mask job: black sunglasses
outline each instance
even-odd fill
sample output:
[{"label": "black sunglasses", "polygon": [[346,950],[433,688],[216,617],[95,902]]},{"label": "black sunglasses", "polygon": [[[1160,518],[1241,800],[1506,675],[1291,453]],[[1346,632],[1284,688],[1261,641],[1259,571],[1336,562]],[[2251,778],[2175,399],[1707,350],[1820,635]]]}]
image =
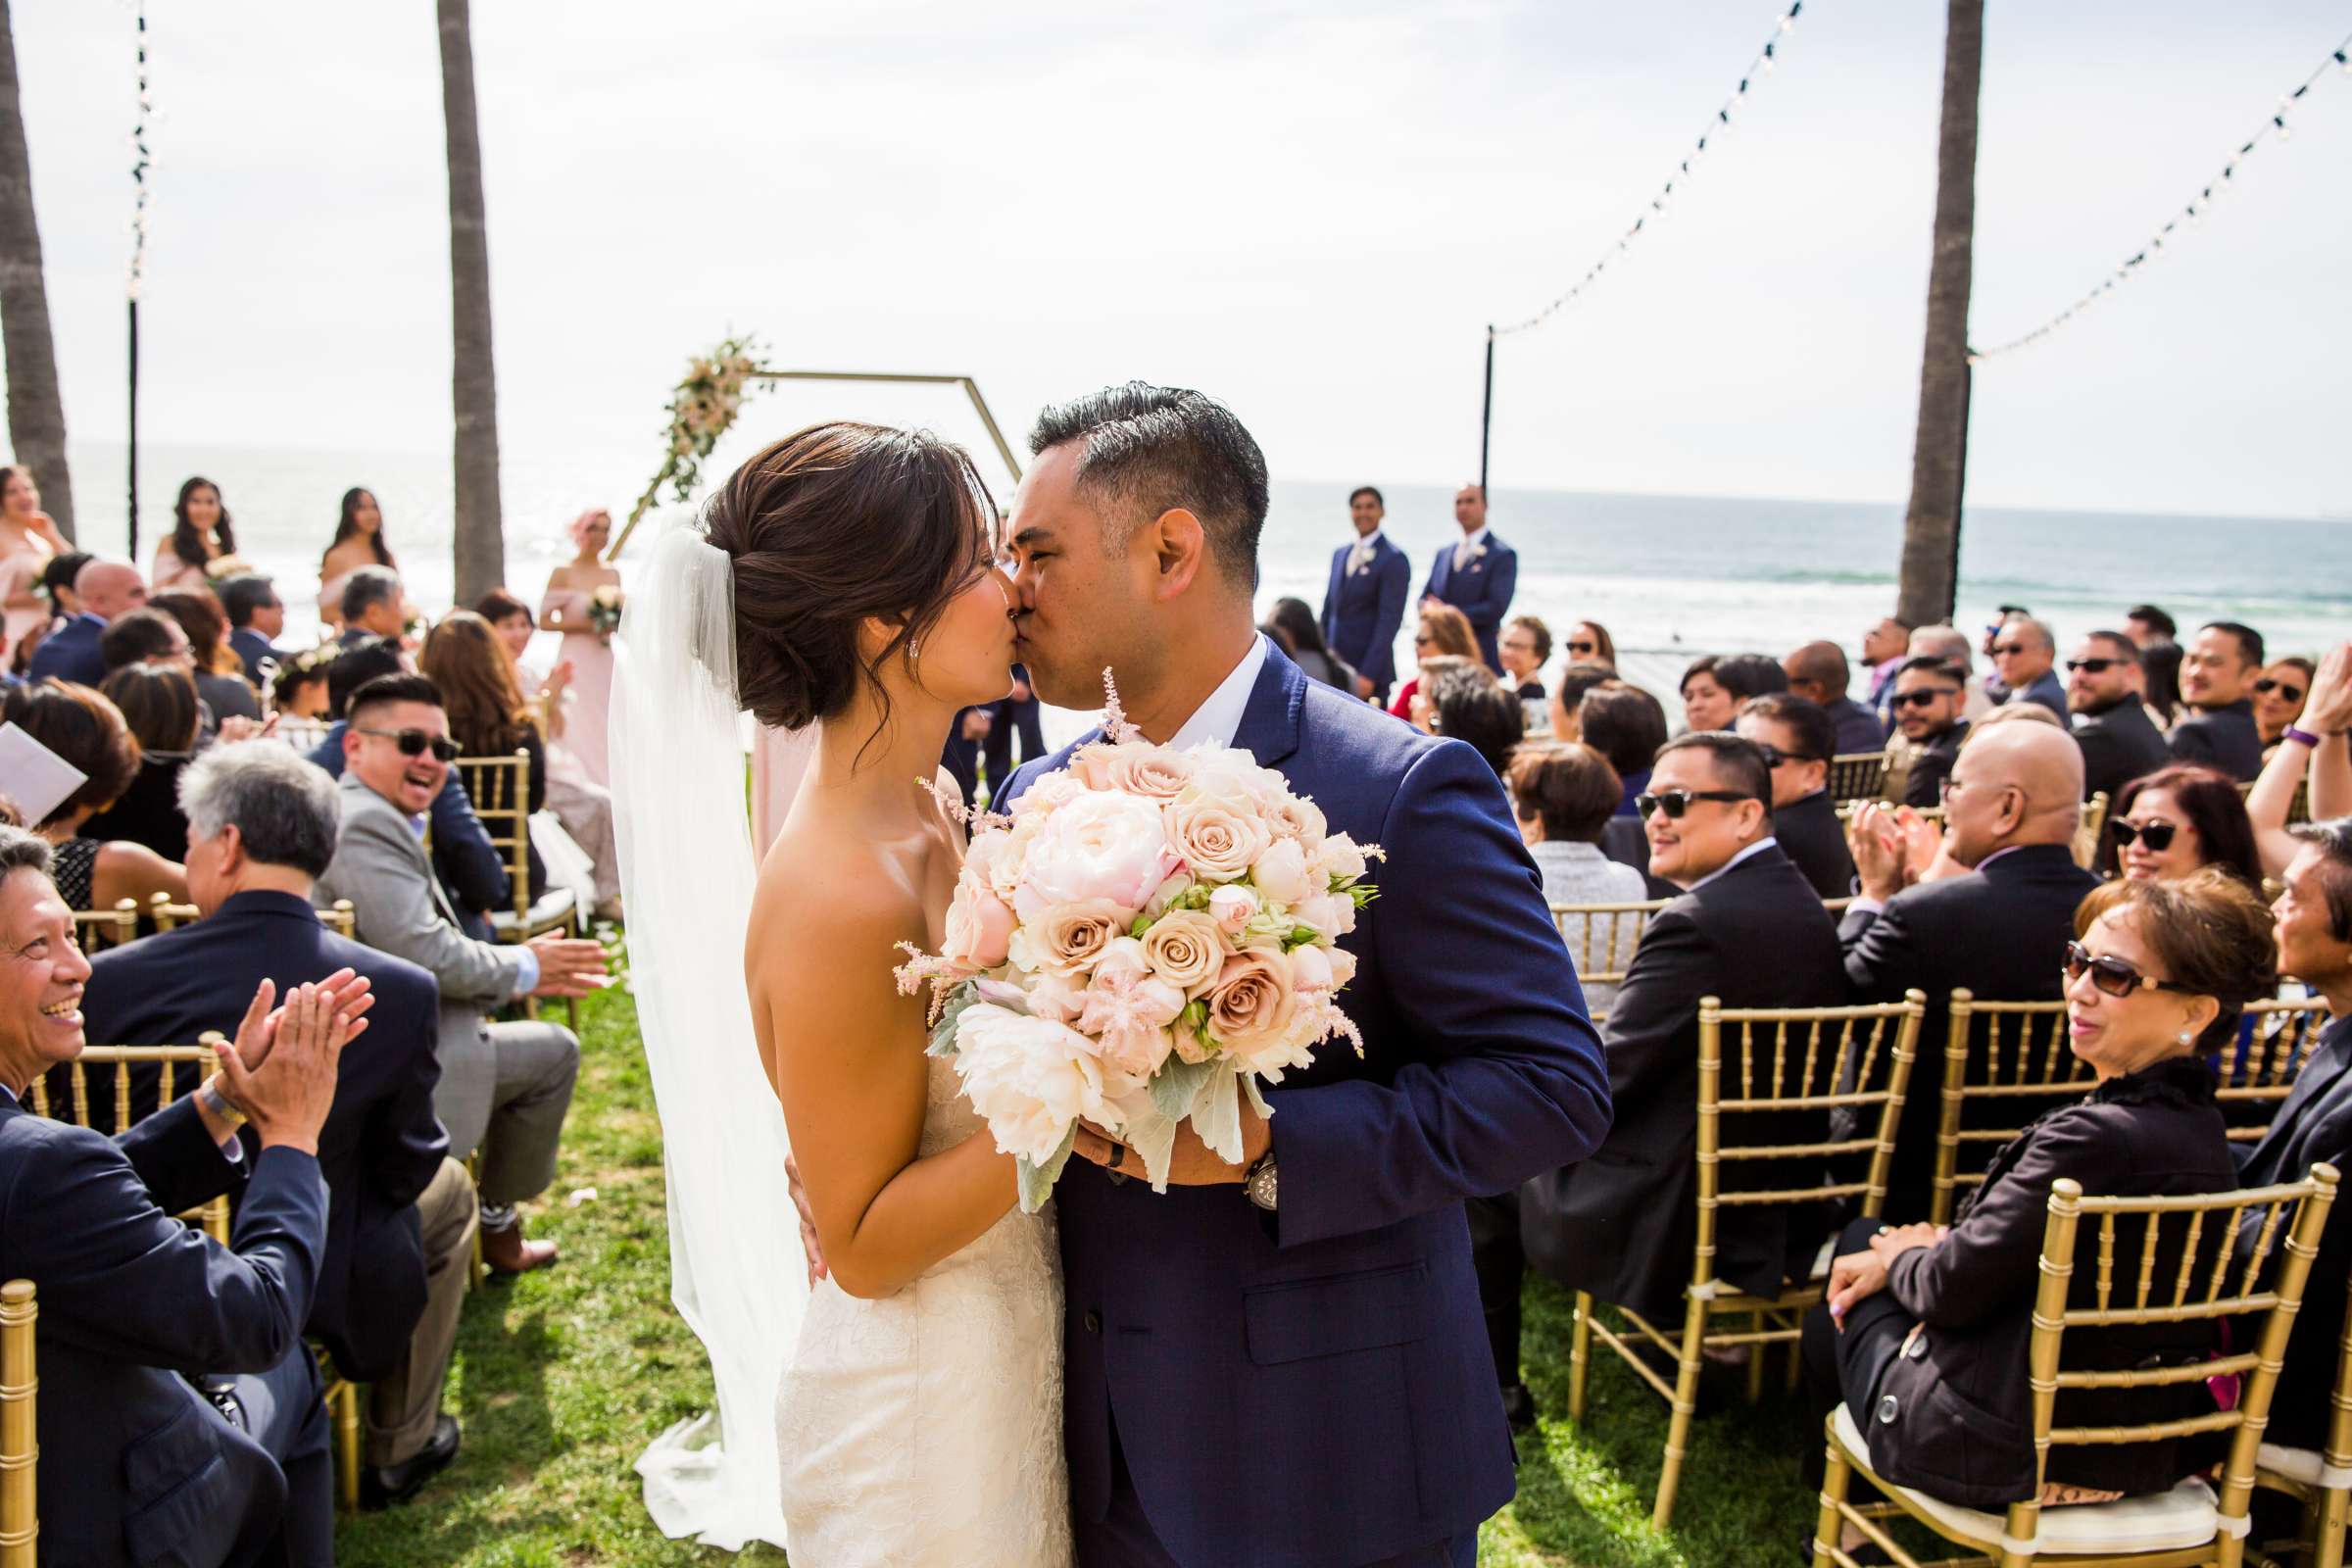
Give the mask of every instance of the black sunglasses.
[{"label": "black sunglasses", "polygon": [[1938,697],[1960,696],[1960,688],[1936,687],[1916,689],[1910,692],[1894,694],[1889,700],[1892,707],[1916,706],[1924,708],[1930,705]]},{"label": "black sunglasses", "polygon": [[2011,655],[2019,654],[2026,651],[2026,645],[2011,643],[1995,643],[1990,650],[1992,656]]},{"label": "black sunglasses", "polygon": [[1598,643],[1588,640],[1572,640],[1565,644],[1566,649],[1571,655],[1584,656],[1596,654],[1598,650]]},{"label": "black sunglasses", "polygon": [[1760,742],[1755,744],[1769,769],[1775,769],[1787,762],[1800,762],[1824,760],[1820,758],[1805,754],[1784,752],[1774,746]]},{"label": "black sunglasses", "polygon": [[2116,819],[2110,825],[2119,846],[2128,847],[2136,841],[2143,842],[2150,853],[2162,853],[2172,845],[2178,831],[2178,824],[2162,821],[2134,824],[2125,819]]},{"label": "black sunglasses", "polygon": [[396,731],[374,728],[360,728],[357,733],[393,740],[402,755],[413,758],[420,756],[429,749],[436,759],[445,763],[453,761],[462,755],[462,750],[456,742],[445,736],[429,736],[422,729],[411,728]]},{"label": "black sunglasses", "polygon": [[1690,804],[1697,801],[1732,803],[1758,799],[1753,795],[1733,791],[1687,791],[1679,789],[1670,789],[1656,794],[1644,793],[1637,795],[1635,804],[1641,816],[1645,819],[1661,809],[1669,819],[1678,820],[1685,815]]},{"label": "black sunglasses", "polygon": [[2273,678],[2266,677],[2253,682],[2253,690],[2263,695],[2277,690],[2284,701],[2295,702],[2302,700],[2305,694],[2303,688]]},{"label": "black sunglasses", "polygon": [[2102,993],[2119,998],[2127,997],[2142,988],[2187,994],[2200,994],[2187,987],[2147,977],[2125,960],[2108,956],[2094,956],[2079,943],[2068,943],[2063,969],[2069,982],[2080,979],[2086,970],[2090,973],[2094,987]]},{"label": "black sunglasses", "polygon": [[2100,658],[2067,661],[2066,667],[2070,672],[2078,671],[2095,674],[2100,674],[2119,664],[2127,662],[2121,660]]}]

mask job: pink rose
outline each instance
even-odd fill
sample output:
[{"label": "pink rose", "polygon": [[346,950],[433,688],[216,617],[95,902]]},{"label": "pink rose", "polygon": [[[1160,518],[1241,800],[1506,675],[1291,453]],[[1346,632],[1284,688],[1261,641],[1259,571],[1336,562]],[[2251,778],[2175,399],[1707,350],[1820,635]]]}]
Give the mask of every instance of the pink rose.
[{"label": "pink rose", "polygon": [[1218,888],[1209,896],[1208,912],[1222,931],[1230,935],[1240,933],[1260,910],[1263,902],[1251,888],[1236,884]]},{"label": "pink rose", "polygon": [[1053,906],[1106,901],[1133,918],[1175,866],[1162,829],[1160,808],[1152,803],[1113,793],[1081,793],[1039,825],[1023,859],[1015,908],[1026,922]]},{"label": "pink rose", "polygon": [[1328,956],[1314,945],[1309,944],[1294,949],[1289,955],[1294,990],[1302,997],[1329,995],[1336,985],[1333,966]]},{"label": "pink rose", "polygon": [[1084,976],[1108,946],[1128,917],[1108,900],[1098,899],[1053,906],[1021,923],[1007,945],[1011,960],[1025,970],[1041,970],[1069,977]]},{"label": "pink rose", "polygon": [[1292,906],[1318,890],[1311,879],[1305,855],[1297,840],[1277,838],[1257,858],[1250,871],[1250,879],[1267,900],[1277,905]]},{"label": "pink rose", "polygon": [[1114,788],[1114,759],[1117,753],[1127,749],[1105,742],[1096,742],[1080,749],[1069,759],[1068,771],[1089,789],[1099,791]]},{"label": "pink rose", "polygon": [[1196,877],[1220,880],[1242,878],[1271,840],[1270,830],[1252,803],[1212,795],[1206,795],[1178,801],[1166,809],[1166,835],[1168,844]]},{"label": "pink rose", "polygon": [[1227,957],[1207,997],[1207,1033],[1227,1051],[1247,1062],[1255,1054],[1279,1050],[1291,1028],[1298,1003],[1289,961],[1277,949],[1252,948]]},{"label": "pink rose", "polygon": [[1218,921],[1203,911],[1180,910],[1165,914],[1146,933],[1141,945],[1155,977],[1193,996],[1197,994],[1218,974],[1226,954]]},{"label": "pink rose", "polygon": [[1015,921],[1012,910],[984,886],[960,885],[945,918],[944,955],[949,958],[984,969],[1004,963]]},{"label": "pink rose", "polygon": [[1162,802],[1173,801],[1193,778],[1197,765],[1192,758],[1160,746],[1116,748],[1108,768],[1108,786],[1138,797]]},{"label": "pink rose", "polygon": [[1266,813],[1270,828],[1278,838],[1293,840],[1304,846],[1314,846],[1324,838],[1327,828],[1326,816],[1311,800],[1286,793],[1268,805]]}]

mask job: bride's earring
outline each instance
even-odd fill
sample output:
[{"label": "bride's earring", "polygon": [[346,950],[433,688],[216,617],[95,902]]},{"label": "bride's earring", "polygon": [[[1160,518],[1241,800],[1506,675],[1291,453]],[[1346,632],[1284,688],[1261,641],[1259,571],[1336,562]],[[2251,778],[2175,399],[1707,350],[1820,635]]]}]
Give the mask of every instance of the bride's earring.
[{"label": "bride's earring", "polygon": [[920,643],[919,636],[910,637],[908,644],[908,657],[910,662],[918,662],[920,655]]}]

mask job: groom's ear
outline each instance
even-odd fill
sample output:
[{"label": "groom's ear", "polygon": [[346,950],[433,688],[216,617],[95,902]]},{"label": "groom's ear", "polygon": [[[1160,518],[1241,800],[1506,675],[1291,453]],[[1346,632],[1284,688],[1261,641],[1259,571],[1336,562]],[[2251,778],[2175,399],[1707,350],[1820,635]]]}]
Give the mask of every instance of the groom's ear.
[{"label": "groom's ear", "polygon": [[1208,543],[1200,519],[1187,509],[1175,508],[1162,513],[1146,530],[1152,537],[1156,572],[1156,598],[1164,602],[1184,595],[1205,565]]}]

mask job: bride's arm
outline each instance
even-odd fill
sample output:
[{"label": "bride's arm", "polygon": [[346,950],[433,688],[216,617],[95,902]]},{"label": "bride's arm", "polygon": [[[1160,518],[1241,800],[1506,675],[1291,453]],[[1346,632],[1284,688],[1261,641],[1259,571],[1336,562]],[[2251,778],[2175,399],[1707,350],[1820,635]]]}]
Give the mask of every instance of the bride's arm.
[{"label": "bride's arm", "polygon": [[755,981],[755,999],[774,1049],[775,1080],[827,1269],[845,1293],[869,1299],[889,1296],[985,1233],[1016,1200],[1014,1163],[984,1131],[931,1156],[917,1157],[927,1097],[928,1064],[923,1003],[898,995],[892,976],[896,941],[922,939],[919,924],[908,930],[903,897],[888,889],[862,889],[843,899],[808,900],[781,940],[767,944],[769,972]]}]

